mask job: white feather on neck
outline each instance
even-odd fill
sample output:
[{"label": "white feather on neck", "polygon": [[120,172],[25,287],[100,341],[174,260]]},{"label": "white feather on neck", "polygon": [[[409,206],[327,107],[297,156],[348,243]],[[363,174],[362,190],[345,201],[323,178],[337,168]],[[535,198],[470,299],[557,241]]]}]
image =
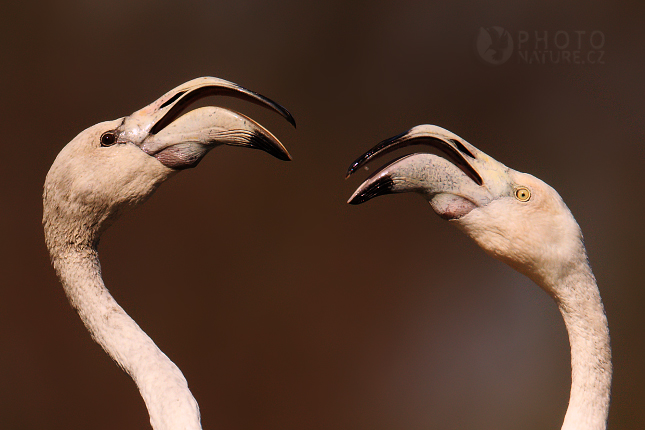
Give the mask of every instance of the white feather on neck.
[{"label": "white feather on neck", "polygon": [[132,145],[115,146],[111,151],[99,151],[95,145],[102,131],[117,126],[119,120],[95,125],[82,132],[59,153],[46,178],[43,199],[43,223],[46,243],[55,269],[64,287],[67,296],[96,342],[131,376],[137,385],[148,410],[152,427],[156,430],[201,430],[199,408],[180,370],[155,344],[127,313],[121,308],[108,291],[103,282],[97,248],[101,233],[124,211],[145,201],[163,181],[173,174],[171,170]]},{"label": "white feather on neck", "polygon": [[508,264],[534,281],[555,300],[563,317],[570,341],[571,353],[572,381],[569,405],[561,430],[606,430],[612,372],[610,340],[607,320],[595,278],[589,265],[581,231],[573,216],[556,191],[542,181],[529,175],[513,172],[519,177],[518,182],[532,186],[533,196],[530,204],[524,204],[511,197],[497,199],[454,222],[485,251],[490,255]]}]

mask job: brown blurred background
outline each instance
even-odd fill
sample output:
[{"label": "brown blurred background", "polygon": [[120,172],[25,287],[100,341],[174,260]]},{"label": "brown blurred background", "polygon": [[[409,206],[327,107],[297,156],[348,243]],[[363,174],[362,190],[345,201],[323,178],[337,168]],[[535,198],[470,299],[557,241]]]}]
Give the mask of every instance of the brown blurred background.
[{"label": "brown blurred background", "polygon": [[[0,415],[3,429],[149,429],[147,412],[134,384],[89,337],[50,267],[40,224],[42,182],[55,156],[77,133],[94,123],[127,115],[184,81],[206,74],[229,79],[280,102],[297,117],[297,131],[273,113],[240,101],[208,99],[251,115],[281,139],[295,160],[284,164],[262,152],[226,147],[215,150],[197,167],[164,184],[148,203],[122,218],[101,240],[104,279],[117,300],[183,371],[200,405],[204,429],[560,429],[571,385],[566,331],[555,304],[534,283],[489,257],[414,195],[385,196],[355,208],[344,202],[368,173],[343,180],[349,162],[379,141],[421,123],[432,123],[450,129],[508,166],[540,177],[560,192],[581,225],[610,321],[615,371],[609,428],[645,429],[643,206],[645,56],[644,3],[611,1],[377,2],[325,1],[130,2],[112,1],[5,3],[0,21],[3,89],[0,120],[2,127],[2,296],[0,315]],[[524,47],[534,51],[534,32],[547,33],[550,51],[556,31],[584,31],[581,49],[586,56],[591,31],[603,33],[603,64],[524,64],[516,49],[506,63],[493,67],[480,59],[474,45],[481,27],[503,26],[516,42],[524,30],[533,38]],[[573,37],[567,50],[577,49]]]}]

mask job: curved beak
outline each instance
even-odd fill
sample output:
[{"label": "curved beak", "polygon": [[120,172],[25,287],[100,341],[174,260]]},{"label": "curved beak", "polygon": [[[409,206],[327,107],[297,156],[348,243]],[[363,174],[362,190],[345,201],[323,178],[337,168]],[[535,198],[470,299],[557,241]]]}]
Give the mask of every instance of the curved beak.
[{"label": "curved beak", "polygon": [[507,191],[509,186],[508,180],[497,180],[503,177],[508,179],[508,168],[490,157],[460,137],[440,127],[429,125],[421,125],[380,143],[352,163],[347,172],[348,177],[367,162],[400,148],[412,145],[428,145],[438,149],[447,156],[447,159],[432,154],[418,153],[399,158],[374,173],[355,191],[347,202],[351,204],[360,204],[380,195],[396,193],[413,192],[420,194],[428,200],[437,214],[446,219],[454,219],[462,217],[476,207],[485,205],[498,195]]},{"label": "curved beak", "polygon": [[236,97],[269,108],[282,116],[295,127],[295,119],[285,108],[265,97],[226,80],[212,77],[202,77],[187,82],[173,89],[149,105],[125,118],[120,126],[115,130],[117,143],[133,143],[168,167],[176,169],[194,168],[210,149],[222,144],[248,147],[262,150],[282,160],[292,159],[285,147],[266,129],[251,119],[239,113],[223,108],[209,106],[190,111],[180,117],[183,110],[198,100],[211,95],[222,95]]}]

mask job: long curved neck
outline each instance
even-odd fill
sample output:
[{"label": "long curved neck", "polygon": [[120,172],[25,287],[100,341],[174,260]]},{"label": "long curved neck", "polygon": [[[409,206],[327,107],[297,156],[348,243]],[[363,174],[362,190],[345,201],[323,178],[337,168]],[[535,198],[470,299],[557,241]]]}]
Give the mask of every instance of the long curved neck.
[{"label": "long curved neck", "polygon": [[561,430],[605,430],[606,426],[609,406],[612,371],[610,342],[607,320],[595,279],[585,258],[576,269],[571,271],[550,288],[556,293],[555,297],[567,328],[571,349],[572,384],[569,404]]},{"label": "long curved neck", "polygon": [[75,308],[94,339],[133,379],[138,387],[147,407],[153,429],[158,430],[201,430],[199,409],[196,401],[188,388],[186,380],[179,369],[155,344],[135,322],[116,302],[103,283],[97,250],[91,237],[76,236],[72,244],[51,233],[57,232],[56,228],[48,229],[46,224],[46,238],[52,261],[71,304]]}]

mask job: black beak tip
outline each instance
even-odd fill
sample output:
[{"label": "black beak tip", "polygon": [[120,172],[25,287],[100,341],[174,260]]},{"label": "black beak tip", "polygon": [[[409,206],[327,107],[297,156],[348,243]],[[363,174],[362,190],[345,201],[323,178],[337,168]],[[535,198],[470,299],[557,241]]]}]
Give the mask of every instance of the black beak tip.
[{"label": "black beak tip", "polygon": [[282,161],[292,161],[292,159],[290,155],[286,150],[284,151],[280,149],[276,148],[257,148],[263,150],[271,155],[276,158]]},{"label": "black beak tip", "polygon": [[295,128],[297,128],[296,122],[295,119],[290,112],[285,109],[285,117],[290,124]]},{"label": "black beak tip", "polygon": [[360,163],[358,162],[360,161],[354,161],[347,170],[346,173],[345,179],[349,178],[358,168]]},{"label": "black beak tip", "polygon": [[286,149],[276,141],[275,142],[267,136],[261,133],[255,132],[250,141],[250,146],[268,153],[278,159],[284,161],[291,161],[292,159],[290,155]]},{"label": "black beak tip", "polygon": [[288,152],[281,152],[279,153],[273,154],[275,157],[282,161],[292,161],[292,158]]},{"label": "black beak tip", "polygon": [[367,163],[371,159],[397,148],[400,142],[404,142],[410,132],[409,130],[405,132],[384,140],[362,155],[351,164],[346,173],[346,179],[354,173],[358,168]]},{"label": "black beak tip", "polygon": [[349,204],[356,205],[361,204],[375,197],[382,195],[390,194],[394,193],[393,189],[394,187],[394,183],[391,177],[387,176],[383,176],[373,182],[368,186],[360,193],[353,196],[347,203]]},{"label": "black beak tip", "polygon": [[243,92],[254,95],[252,96],[257,100],[261,100],[265,106],[268,106],[277,112],[282,116],[295,128],[297,128],[295,119],[291,113],[283,106],[265,97],[260,94],[246,89],[236,84],[235,84],[238,89]]},{"label": "black beak tip", "polygon": [[368,200],[362,197],[364,196],[360,195],[357,195],[350,199],[347,203],[351,205],[358,205],[363,203]]}]

